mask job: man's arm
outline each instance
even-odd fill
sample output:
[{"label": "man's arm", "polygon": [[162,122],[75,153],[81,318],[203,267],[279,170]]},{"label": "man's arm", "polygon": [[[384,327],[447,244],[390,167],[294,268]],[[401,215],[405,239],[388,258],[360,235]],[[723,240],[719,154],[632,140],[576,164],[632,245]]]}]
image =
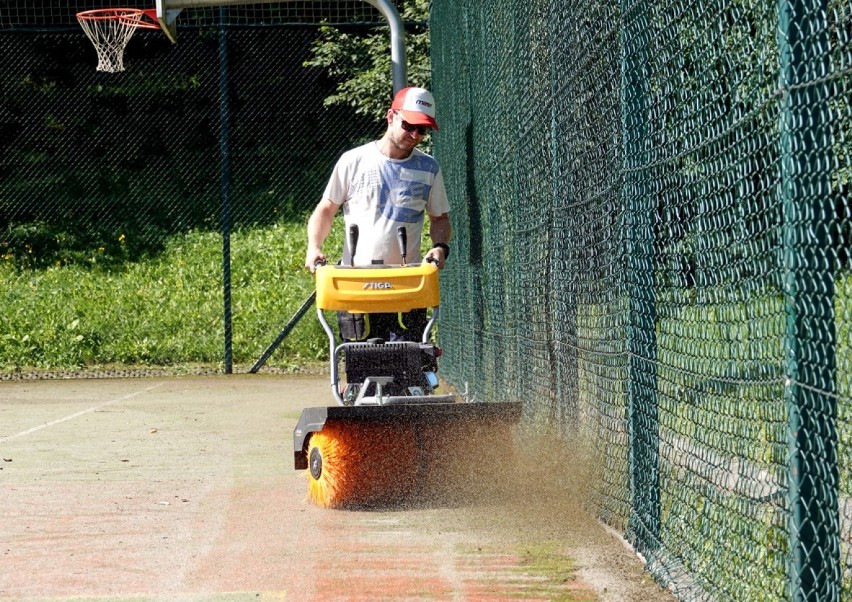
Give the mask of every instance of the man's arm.
[{"label": "man's arm", "polygon": [[[430,215],[430,229],[429,233],[433,245],[448,245],[451,238],[452,232],[451,224],[448,213],[444,213],[438,216],[434,216]],[[442,269],[447,259],[448,254],[443,248],[436,246],[429,251],[424,258],[424,261],[429,258],[433,258],[437,263],[438,267]]]},{"label": "man's arm", "polygon": [[325,260],[325,256],[322,251],[322,245],[329,234],[333,223],[334,218],[340,206],[328,199],[324,199],[319,202],[308,221],[307,230],[308,245],[306,254],[305,267],[313,273],[315,270],[315,265],[318,261]]}]

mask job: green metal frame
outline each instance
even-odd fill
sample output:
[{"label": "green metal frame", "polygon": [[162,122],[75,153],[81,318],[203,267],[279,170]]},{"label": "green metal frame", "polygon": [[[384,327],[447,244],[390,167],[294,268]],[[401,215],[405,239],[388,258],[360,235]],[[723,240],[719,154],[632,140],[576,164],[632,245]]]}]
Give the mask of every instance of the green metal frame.
[{"label": "green metal frame", "polygon": [[829,95],[825,78],[829,72],[828,56],[821,50],[828,47],[826,0],[779,0],[780,89],[783,94],[779,127],[781,140],[781,190],[783,209],[784,292],[787,318],[785,344],[785,397],[788,414],[789,503],[791,508],[789,529],[790,547],[789,581],[792,600],[839,601],[841,579],[838,496],[836,362],[836,337],[834,321],[834,273],[828,253],[832,246],[829,226],[834,209],[830,189]]},{"label": "green metal frame", "polygon": [[657,401],[657,373],[656,308],[654,251],[655,241],[654,226],[655,200],[648,184],[646,141],[647,137],[647,112],[649,103],[647,29],[647,7],[640,1],[622,0],[622,102],[624,175],[623,190],[626,223],[623,230],[627,234],[627,252],[626,289],[629,296],[629,321],[627,325],[628,365],[629,378],[627,408],[629,444],[629,469],[631,512],[627,535],[639,552],[651,557],[659,545],[660,525],[659,425]]}]

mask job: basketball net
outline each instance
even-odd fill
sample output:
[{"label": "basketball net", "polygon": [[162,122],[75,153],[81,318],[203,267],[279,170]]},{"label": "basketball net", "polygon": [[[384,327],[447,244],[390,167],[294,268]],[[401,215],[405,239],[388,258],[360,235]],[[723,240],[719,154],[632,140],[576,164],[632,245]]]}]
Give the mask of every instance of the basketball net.
[{"label": "basketball net", "polygon": [[137,28],[154,29],[159,29],[159,25],[153,16],[154,11],[137,9],[115,9],[111,8],[85,11],[77,13],[77,18],[84,31],[94,45],[98,56],[97,70],[111,73],[124,71],[123,58],[124,50]]}]

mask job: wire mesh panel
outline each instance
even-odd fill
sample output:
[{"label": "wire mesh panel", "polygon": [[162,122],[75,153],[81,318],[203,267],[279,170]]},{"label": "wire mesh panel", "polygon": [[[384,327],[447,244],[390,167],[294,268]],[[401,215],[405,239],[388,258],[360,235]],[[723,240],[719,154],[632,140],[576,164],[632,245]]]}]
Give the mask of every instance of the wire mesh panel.
[{"label": "wire mesh panel", "polygon": [[[328,103],[342,80],[310,64],[324,35],[320,21],[335,24],[353,41],[388,29],[377,9],[361,1],[297,2],[184,10],[178,21],[179,43],[173,44],[159,31],[137,30],[126,49],[124,73],[96,73],[96,52],[74,19],[79,3],[4,2],[0,9],[0,137],[0,302],[9,309],[0,315],[0,375],[57,374],[80,368],[125,374],[128,367],[172,367],[177,370],[221,370],[223,363],[223,303],[233,310],[233,361],[242,366],[256,360],[312,289],[312,280],[303,268],[304,252],[289,241],[303,240],[306,215],[318,201],[336,159],[346,148],[381,135],[384,113],[358,111],[354,103]],[[321,329],[307,319],[284,343],[277,360],[290,367],[325,352]],[[291,342],[315,340],[306,355],[286,357]],[[154,3],[100,2],[99,6],[150,8]],[[223,301],[223,276],[230,268],[231,298]],[[392,93],[388,65],[386,93],[378,102],[386,107]]]},{"label": "wire mesh panel", "polygon": [[[852,8],[846,0],[815,2],[589,0],[525,2],[434,2],[431,16],[435,94],[445,111],[436,149],[451,185],[457,247],[468,253],[445,270],[443,281],[454,297],[440,328],[451,380],[473,382],[485,398],[523,400],[527,419],[557,426],[566,437],[587,436],[595,453],[595,511],[643,552],[653,573],[682,599],[716,600],[852,599],[852,505],[850,501],[850,308],[852,205],[850,198]],[[492,345],[501,345],[502,371],[513,379],[492,393],[487,383],[501,379],[485,366]],[[485,319],[499,306],[501,321]]]}]

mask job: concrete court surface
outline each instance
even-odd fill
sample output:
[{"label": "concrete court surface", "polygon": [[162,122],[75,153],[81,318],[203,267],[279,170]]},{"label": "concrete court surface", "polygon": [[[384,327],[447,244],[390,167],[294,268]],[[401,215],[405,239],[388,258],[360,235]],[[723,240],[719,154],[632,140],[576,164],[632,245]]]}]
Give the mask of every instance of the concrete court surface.
[{"label": "concrete court surface", "polygon": [[[0,382],[0,600],[288,600],[293,601],[466,600],[672,600],[642,570],[641,562],[614,536],[580,511],[575,492],[583,488],[563,475],[554,480],[557,467],[571,463],[554,451],[552,463],[541,462],[541,445],[520,441],[520,462],[507,462],[506,493],[490,498],[361,511],[320,509],[306,501],[306,476],[292,465],[292,430],[303,407],[332,403],[327,377],[242,375],[206,377]],[[535,468],[523,465],[523,449],[535,449]]]}]

